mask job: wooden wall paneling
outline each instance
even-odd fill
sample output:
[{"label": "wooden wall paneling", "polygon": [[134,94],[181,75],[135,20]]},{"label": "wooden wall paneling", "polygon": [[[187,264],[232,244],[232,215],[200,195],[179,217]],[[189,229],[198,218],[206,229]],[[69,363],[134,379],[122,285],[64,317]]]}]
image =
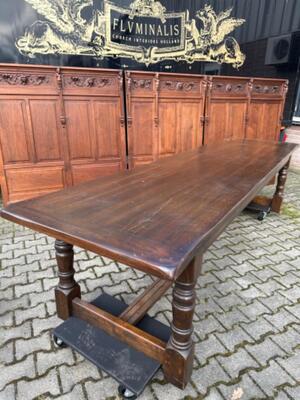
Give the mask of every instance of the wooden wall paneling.
[{"label": "wooden wall paneling", "polygon": [[69,152],[70,167],[72,176],[72,183],[74,184],[118,171],[126,168],[125,124],[123,102],[123,83],[122,72],[115,70],[104,70],[72,69],[62,68],[62,74],[64,107],[66,118],[66,130]]},{"label": "wooden wall paneling", "polygon": [[205,100],[207,79],[203,76],[182,74],[178,75],[173,74],[161,73],[159,76],[159,134],[158,138],[159,142],[159,157],[170,155],[196,148],[202,145],[203,139],[203,124]]},{"label": "wooden wall paneling", "polygon": [[126,95],[128,130],[129,157],[130,167],[151,162],[158,158],[174,154],[197,147],[202,145],[203,137],[202,120],[203,122],[206,88],[206,78],[198,75],[158,73],[151,73],[134,71],[126,73]]},{"label": "wooden wall paneling", "polygon": [[128,159],[129,169],[138,165],[145,164],[156,160],[158,156],[158,142],[157,142],[159,118],[158,111],[158,74],[137,71],[131,72],[127,71],[125,77],[127,121]]},{"label": "wooden wall paneling", "polygon": [[59,117],[58,94],[54,67],[19,66],[10,64],[0,66],[0,127],[1,157],[3,161],[2,180],[2,192],[5,204],[60,189],[65,185],[64,162],[61,154],[62,146],[58,129]]},{"label": "wooden wall paneling", "polygon": [[240,78],[230,77],[214,76],[209,78],[208,83],[208,87],[206,101],[206,111],[204,131],[204,144],[211,144],[226,140],[241,139],[245,138],[246,129],[249,92],[248,78]]},{"label": "wooden wall paneling", "polygon": [[279,137],[282,119],[282,116],[288,85],[287,81],[283,80],[262,79],[256,78],[251,80],[251,92],[249,108],[249,120],[246,133],[246,138],[263,140],[278,141]]}]

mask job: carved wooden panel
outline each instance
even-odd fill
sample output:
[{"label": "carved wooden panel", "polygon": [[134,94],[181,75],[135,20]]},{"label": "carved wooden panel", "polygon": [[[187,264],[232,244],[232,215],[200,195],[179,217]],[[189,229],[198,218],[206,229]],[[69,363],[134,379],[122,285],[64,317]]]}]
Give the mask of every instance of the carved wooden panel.
[{"label": "carved wooden panel", "polygon": [[48,98],[46,99],[31,99],[28,101],[29,109],[28,108],[34,144],[35,158],[36,162],[62,160],[62,155],[59,126],[59,108],[57,98]]},{"label": "carved wooden panel", "polygon": [[62,145],[59,118],[60,111],[56,77],[56,69],[52,67],[43,67],[12,65],[0,65],[0,132],[2,165],[1,178],[1,187],[4,203],[25,199],[60,189],[65,186],[65,177],[64,160],[62,156]]},{"label": "carved wooden panel", "polygon": [[[125,126],[127,130],[128,167],[151,162],[157,159],[201,146],[225,140],[248,138],[267,140],[278,140],[282,113],[287,87],[286,81],[269,79],[191,75],[147,72],[126,72],[124,89],[122,72],[114,70],[15,65],[1,64],[0,69],[0,149],[1,189],[5,203],[32,197],[127,168]],[[126,118],[123,102],[126,96]]]},{"label": "carved wooden panel", "polygon": [[126,167],[123,96],[123,86],[122,75],[119,71],[35,66],[0,65],[0,131],[2,168],[1,177],[1,185],[4,202],[17,201],[56,190],[76,183],[120,170]]},{"label": "carved wooden panel", "polygon": [[224,77],[217,76],[209,78],[209,82],[206,103],[206,111],[204,131],[204,140],[205,144],[210,144],[225,140],[248,138],[277,141],[279,137],[281,120],[287,88],[287,81],[281,80],[250,78]]},{"label": "carved wooden panel", "polygon": [[211,77],[208,86],[208,90],[206,102],[206,112],[204,132],[204,143],[209,144],[216,143],[224,140],[241,139],[245,137],[249,92],[249,79],[245,78],[221,77]]},{"label": "carved wooden panel", "polygon": [[33,165],[31,167],[15,168],[6,169],[5,173],[7,182],[9,198],[8,201],[13,202],[41,195],[58,190],[63,188],[65,184],[63,166],[53,166],[45,165],[37,167]]},{"label": "carved wooden panel", "polygon": [[28,123],[26,109],[26,104],[25,100],[19,99],[7,99],[0,96],[0,136],[3,155],[3,160],[5,164],[21,162],[28,162],[32,161],[32,156],[30,153],[28,134]]},{"label": "carved wooden panel", "polygon": [[64,105],[66,117],[66,129],[68,141],[70,158],[69,163],[73,184],[115,172],[122,169],[126,168],[125,121],[123,99],[123,76],[121,71],[88,69],[68,69],[61,69]]},{"label": "carved wooden panel", "polygon": [[250,84],[250,91],[251,93],[249,105],[249,118],[246,133],[246,138],[250,138],[264,140],[278,141],[280,132],[282,117],[286,95],[288,87],[288,82],[283,80],[261,79],[255,78],[257,79],[251,79]]},{"label": "carved wooden panel", "polygon": [[178,74],[135,72],[126,72],[126,94],[128,129],[129,159],[130,166],[150,162],[160,157],[166,156],[197,147],[202,145],[203,135],[202,127],[204,112],[206,85],[206,78],[201,76]]}]

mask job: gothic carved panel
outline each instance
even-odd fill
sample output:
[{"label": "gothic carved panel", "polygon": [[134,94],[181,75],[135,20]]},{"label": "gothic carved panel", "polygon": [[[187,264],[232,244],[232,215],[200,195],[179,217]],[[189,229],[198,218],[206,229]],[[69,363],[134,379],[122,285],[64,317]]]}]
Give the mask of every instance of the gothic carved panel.
[{"label": "gothic carved panel", "polygon": [[40,74],[28,74],[20,73],[7,72],[3,73],[0,73],[0,84],[8,85],[33,86],[39,86],[45,84],[49,84],[49,76]]}]

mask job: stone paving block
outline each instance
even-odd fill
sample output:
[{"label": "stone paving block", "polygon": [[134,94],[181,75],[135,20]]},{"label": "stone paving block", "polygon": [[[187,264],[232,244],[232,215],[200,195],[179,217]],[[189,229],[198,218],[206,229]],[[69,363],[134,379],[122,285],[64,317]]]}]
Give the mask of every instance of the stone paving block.
[{"label": "stone paving block", "polygon": [[224,313],[220,314],[216,314],[215,317],[221,324],[223,326],[227,329],[231,329],[237,324],[239,324],[243,322],[249,322],[249,318],[240,311],[237,309],[232,309],[234,310]]},{"label": "stone paving block", "polygon": [[289,288],[293,286],[294,286],[295,282],[296,284],[298,280],[294,273],[289,271],[284,275],[280,277],[276,277],[273,279],[276,279],[280,284],[286,286],[284,287]]},{"label": "stone paving block", "polygon": [[256,283],[255,286],[267,296],[269,296],[276,292],[277,291],[283,289],[284,286],[282,285],[277,281],[275,279],[270,279],[267,281],[263,283]]},{"label": "stone paving block", "polygon": [[[83,391],[82,385],[79,384],[75,386],[74,387],[69,393],[59,396],[58,400],[85,400],[86,398],[86,397]],[[98,398],[99,400],[99,397]]]},{"label": "stone paving block", "polygon": [[[86,285],[88,290],[91,291],[97,288],[102,287],[102,288],[105,287],[109,286],[110,287],[113,283],[109,275],[108,275],[103,276],[103,277],[95,279],[87,279],[85,282]],[[126,289],[129,290],[128,287],[128,285],[125,286],[127,286]]]},{"label": "stone paving block", "polygon": [[[273,265],[268,258],[265,257],[267,256],[262,256],[262,257],[251,260],[249,260],[249,264],[253,266],[252,272],[253,271],[263,271],[266,267],[268,271],[269,270],[270,270]],[[263,245],[262,243],[261,245]]]},{"label": "stone paving block", "polygon": [[203,299],[219,297],[221,294],[218,290],[217,291],[213,285],[207,285],[207,287],[201,288],[203,287],[198,288],[196,294],[198,299],[199,298]]},{"label": "stone paving block", "polygon": [[12,385],[8,385],[4,390],[0,391],[0,400],[15,400],[16,398],[15,388],[14,384],[10,384]]},{"label": "stone paving block", "polygon": [[55,288],[57,286],[58,282],[58,278],[56,277],[51,278],[51,279],[47,277],[48,278],[43,279],[42,282],[43,290],[48,291]]},{"label": "stone paving block", "polygon": [[29,307],[23,310],[18,310],[18,308],[15,312],[15,319],[17,326],[27,320],[31,320],[35,318],[45,318],[46,316],[46,309],[45,304],[38,304],[37,306],[33,307]]},{"label": "stone paving block", "polygon": [[269,361],[269,360],[281,357],[285,357],[286,353],[268,337],[262,342],[245,346],[246,351],[251,354],[253,358],[263,366],[266,366]]},{"label": "stone paving block", "polygon": [[66,364],[66,365],[71,366],[75,364],[74,354],[70,348],[61,348],[53,350],[47,352],[41,351],[36,352],[36,363],[37,371],[38,375],[43,375],[48,370],[55,366],[59,367],[58,366]]},{"label": "stone paving block", "polygon": [[276,313],[272,315],[265,315],[263,318],[267,320],[268,322],[274,326],[280,331],[282,331],[284,327],[285,326],[295,321],[295,317],[291,314],[284,308],[281,309]]},{"label": "stone paving block", "polygon": [[0,368],[2,364],[3,365],[8,364],[13,362],[14,358],[14,351],[13,342],[10,342],[5,345],[1,345],[0,350]]},{"label": "stone paving block", "polygon": [[225,296],[230,293],[235,291],[238,292],[243,288],[239,285],[233,280],[229,280],[229,281],[224,282],[217,285],[216,284],[214,285],[221,294]]},{"label": "stone paving block", "polygon": [[43,398],[42,395],[49,393],[53,396],[57,395],[60,393],[57,374],[56,370],[52,369],[44,376],[30,381],[26,381],[22,380],[17,383],[17,390],[18,396],[17,394],[16,400],[30,400],[34,399],[38,397]]},{"label": "stone paving block", "polygon": [[32,235],[34,236],[30,238],[27,236],[26,240],[24,240],[25,247],[28,248],[34,246],[43,245],[43,248],[46,248],[48,244],[48,243],[44,235],[36,236],[38,235]]},{"label": "stone paving block", "polygon": [[239,297],[240,297],[248,301],[249,300],[263,297],[267,297],[266,296],[262,291],[257,288],[253,286],[246,289],[242,290],[238,292]]},{"label": "stone paving block", "polygon": [[[47,270],[29,271],[28,272],[28,282],[31,283],[35,282],[38,280],[44,280],[44,281],[50,278],[50,279],[56,277],[56,275],[52,269],[51,268],[47,268]],[[47,286],[45,286],[44,287],[47,291]]]},{"label": "stone paving block", "polygon": [[215,332],[222,332],[225,330],[223,326],[212,316],[211,315],[209,316],[203,320],[194,323],[194,327],[195,331],[202,341],[205,339],[208,334]]},{"label": "stone paving block", "polygon": [[[271,336],[270,337],[271,340],[279,346],[288,354],[293,354],[294,351],[296,347],[300,345],[300,337],[299,332],[298,332],[294,329],[294,325],[290,326],[284,331]],[[300,324],[299,327],[300,329]]]},{"label": "stone paving block", "polygon": [[300,286],[296,285],[288,289],[285,290],[283,289],[278,292],[293,302],[297,302],[300,301]]},{"label": "stone paving block", "polygon": [[1,341],[0,345],[2,346],[3,345],[7,342],[18,338],[30,338],[31,336],[31,326],[30,322],[28,322],[21,325],[14,327],[9,327],[1,328],[0,326],[0,335]]},{"label": "stone paving block", "polygon": [[20,339],[16,340],[15,344],[15,348],[16,358],[18,360],[22,359],[25,355],[28,355],[34,353],[35,351],[42,350],[46,351],[51,349],[51,345],[50,338],[48,334],[43,334],[43,335],[25,340],[26,339]]},{"label": "stone paving block", "polygon": [[116,381],[111,378],[107,377],[109,378],[102,379],[101,381],[88,381],[84,383],[85,388],[88,396],[88,400],[99,400],[114,399],[117,394],[118,384]]},{"label": "stone paving block", "polygon": [[215,387],[219,384],[224,383],[229,383],[230,379],[229,375],[223,370],[214,357],[208,364],[193,371],[192,379],[198,391],[203,395],[204,395],[208,392],[210,388]]},{"label": "stone paving block", "polygon": [[41,303],[45,304],[46,303],[49,301],[52,301],[54,297],[54,291],[53,289],[48,291],[37,292],[31,293],[29,294],[30,306],[33,307]]},{"label": "stone paving block", "polygon": [[221,313],[223,312],[222,308],[211,298],[207,298],[209,299],[204,299],[202,302],[200,298],[195,308],[196,315],[200,318],[198,319],[203,319],[208,315],[210,314]]},{"label": "stone paving block", "polygon": [[45,304],[47,312],[48,315],[46,316],[52,316],[57,313],[56,304],[54,299],[53,297],[52,301],[49,301]]},{"label": "stone paving block", "polygon": [[236,293],[230,293],[225,296],[220,297],[218,298],[214,298],[214,301],[226,312],[230,310],[234,307],[245,305],[246,305],[246,303],[243,298],[242,300]]},{"label": "stone paving block", "polygon": [[295,380],[297,382],[300,384],[300,352],[297,353],[292,356],[285,359],[278,359],[277,362],[284,370],[288,372],[290,376],[292,376]]},{"label": "stone paving block", "polygon": [[31,284],[21,285],[16,285],[15,288],[16,297],[20,297],[25,294],[34,293],[38,293],[42,292],[42,285],[40,280],[37,281]]},{"label": "stone paving block", "polygon": [[237,308],[245,315],[247,315],[248,319],[253,321],[257,319],[261,315],[270,313],[270,310],[259,301],[260,300],[255,299],[253,302],[245,306],[238,306]]},{"label": "stone paving block", "polygon": [[[184,391],[184,396],[182,390],[179,389],[172,385],[163,383],[156,382],[151,384],[151,386],[155,395],[155,397],[159,400],[163,400],[167,399],[178,400],[182,399],[185,396],[188,398],[192,398],[196,397],[197,393],[190,383],[187,386]],[[195,373],[195,371],[193,375],[194,377]]]},{"label": "stone paving block", "polygon": [[276,292],[271,295],[272,296],[259,298],[259,302],[260,302],[264,305],[270,310],[274,313],[275,312],[277,312],[279,308],[285,305],[289,305],[292,304],[290,300],[278,292]]},{"label": "stone paving block", "polygon": [[41,319],[34,319],[32,323],[33,332],[34,336],[40,335],[42,333],[46,331],[54,329],[54,328],[62,322],[57,316],[56,314],[52,316],[47,318]]},{"label": "stone paving block", "polygon": [[237,346],[244,344],[245,342],[249,343],[253,343],[254,339],[248,334],[239,326],[235,326],[234,329],[220,333],[216,333],[217,338],[219,339],[228,350],[228,351],[233,352]]},{"label": "stone paving block", "polygon": [[1,298],[5,299],[6,301],[9,300],[13,300],[14,296],[14,292],[13,287],[10,287],[3,291],[0,291],[0,294]]},{"label": "stone paving block", "polygon": [[262,391],[249,376],[248,374],[244,374],[241,378],[236,384],[227,386],[228,385],[220,385],[218,388],[226,400],[231,400],[235,391],[239,391],[242,394],[240,398],[242,400],[250,400],[265,399],[266,397]]},{"label": "stone paving block", "polygon": [[240,349],[234,353],[228,356],[217,356],[217,360],[224,370],[229,374],[232,379],[236,379],[241,375],[244,370],[254,369],[255,368],[259,368],[259,364],[243,349]]},{"label": "stone paving block", "polygon": [[224,345],[222,345],[215,335],[210,335],[207,339],[199,342],[195,347],[195,353],[197,357],[200,364],[201,365],[206,364],[211,357],[216,355],[219,354],[226,354],[228,351]]},{"label": "stone paving block", "polygon": [[197,287],[202,286],[200,287],[205,287],[209,284],[215,283],[220,281],[219,280],[212,272],[208,272],[203,275],[200,275],[197,282]]},{"label": "stone paving block", "polygon": [[288,387],[283,390],[293,399],[296,400],[300,399],[300,385],[298,385],[294,387]]},{"label": "stone paving block", "polygon": [[78,364],[70,367],[65,365],[59,366],[59,372],[61,379],[63,391],[65,393],[70,391],[76,383],[84,381],[86,379],[100,379],[101,377],[98,369],[90,362],[86,360]]},{"label": "stone paving block", "polygon": [[14,381],[25,377],[30,378],[34,378],[35,374],[34,364],[34,360],[33,355],[31,355],[19,362],[6,366],[2,370],[0,376],[0,391],[4,389],[9,383]]},{"label": "stone paving block", "polygon": [[[249,262],[252,260],[255,260],[255,258],[250,255],[249,252],[250,251],[244,251],[238,254],[234,254],[229,256],[236,264],[242,264],[246,262],[246,261]],[[248,240],[250,240],[249,238]]]},{"label": "stone paving block", "polygon": [[262,317],[257,320],[247,324],[248,323],[242,323],[241,326],[252,338],[256,340],[260,340],[262,336],[264,336],[268,334],[273,334],[279,331],[278,330],[275,326],[272,325]]},{"label": "stone paving block", "polygon": [[8,312],[6,313],[1,315],[0,318],[0,327],[4,328],[7,327],[13,326],[13,312]]},{"label": "stone paving block", "polygon": [[252,273],[254,275],[258,278],[259,278],[262,283],[264,283],[270,279],[270,278],[274,278],[277,275],[279,278],[280,276],[279,272],[278,274],[274,273],[274,271],[271,267],[270,265],[266,265],[261,269],[257,270],[253,270]]},{"label": "stone paving block", "polygon": [[19,298],[13,299],[9,301],[6,301],[8,300],[4,298],[0,300],[0,315],[4,315],[4,313],[9,312],[16,309],[29,306],[29,297],[30,296],[26,295]]},{"label": "stone paving block", "polygon": [[295,382],[275,361],[271,361],[268,367],[260,371],[250,371],[249,374],[263,392],[265,392],[267,396],[274,397],[277,391],[276,388],[285,385],[289,384],[293,385]]},{"label": "stone paving block", "polygon": [[300,324],[300,303],[296,303],[298,304],[290,304],[285,306],[285,309],[290,313],[294,315],[299,321]]},{"label": "stone paving block", "polygon": [[24,274],[13,278],[13,280],[11,276],[7,277],[1,277],[0,284],[0,291],[3,291],[11,286],[21,284],[19,285],[26,284],[27,282],[27,276]]}]

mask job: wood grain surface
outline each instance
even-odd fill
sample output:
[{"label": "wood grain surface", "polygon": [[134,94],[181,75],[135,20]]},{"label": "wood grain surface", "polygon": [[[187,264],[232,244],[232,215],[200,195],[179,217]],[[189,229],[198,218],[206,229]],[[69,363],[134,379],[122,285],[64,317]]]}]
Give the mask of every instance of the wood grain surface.
[{"label": "wood grain surface", "polygon": [[162,278],[172,280],[176,279],[198,252],[203,252],[264,186],[288,161],[296,145],[292,144],[278,144],[258,141],[233,141],[214,146],[206,146],[157,161],[153,164],[141,166],[132,171],[125,171],[113,176],[104,177],[34,199],[12,204],[0,212],[2,217],[47,234],[65,242],[82,247]]}]

